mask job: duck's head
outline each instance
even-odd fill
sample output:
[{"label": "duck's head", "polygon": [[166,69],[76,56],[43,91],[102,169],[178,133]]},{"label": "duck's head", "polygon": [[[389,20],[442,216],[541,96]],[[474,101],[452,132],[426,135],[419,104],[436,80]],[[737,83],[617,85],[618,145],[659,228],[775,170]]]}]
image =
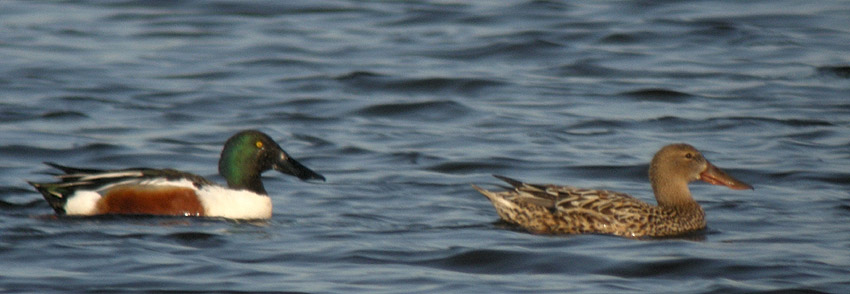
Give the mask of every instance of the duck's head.
[{"label": "duck's head", "polygon": [[227,181],[229,188],[244,189],[261,194],[267,194],[260,179],[260,174],[265,171],[273,169],[285,174],[293,175],[302,180],[315,179],[325,181],[324,177],[306,167],[291,157],[273,140],[267,135],[259,131],[253,130],[246,130],[231,136],[226,142],[222,151],[219,163],[219,172]]},{"label": "duck's head", "polygon": [[650,165],[649,174],[659,204],[669,201],[673,202],[677,201],[676,197],[682,197],[683,191],[690,199],[690,194],[687,188],[687,183],[698,180],[712,184],[725,186],[735,190],[754,189],[750,185],[734,178],[712,164],[693,146],[686,144],[672,144],[664,147],[655,154]]}]

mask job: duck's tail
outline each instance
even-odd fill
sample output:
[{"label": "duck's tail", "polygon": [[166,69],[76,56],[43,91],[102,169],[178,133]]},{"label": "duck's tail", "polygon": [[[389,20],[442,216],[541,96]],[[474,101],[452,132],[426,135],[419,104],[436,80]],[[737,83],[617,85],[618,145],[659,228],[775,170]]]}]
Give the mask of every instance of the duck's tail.
[{"label": "duck's tail", "polygon": [[38,183],[26,181],[31,185],[39,192],[40,192],[57,214],[65,214],[65,210],[64,208],[67,201],[67,197],[65,197],[65,193],[61,183]]}]

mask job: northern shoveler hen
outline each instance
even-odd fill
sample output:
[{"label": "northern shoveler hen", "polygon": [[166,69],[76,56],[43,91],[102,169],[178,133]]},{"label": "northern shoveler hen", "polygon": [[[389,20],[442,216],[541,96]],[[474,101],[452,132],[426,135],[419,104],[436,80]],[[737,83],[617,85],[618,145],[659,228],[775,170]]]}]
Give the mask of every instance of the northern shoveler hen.
[{"label": "northern shoveler hen", "polygon": [[225,144],[219,162],[219,172],[227,181],[228,187],[223,187],[197,175],[171,169],[134,168],[117,170],[84,169],[63,166],[53,163],[45,163],[64,172],[56,177],[61,181],[52,183],[29,183],[39,191],[58,214],[85,216],[108,214],[163,215],[216,217],[236,219],[269,219],[272,214],[272,204],[261,180],[261,173],[271,169],[306,180],[310,179],[325,180],[323,176],[307,168],[291,157],[274,141],[266,134],[253,130],[245,130],[238,133],[229,138]]},{"label": "northern shoveler hen", "polygon": [[513,186],[508,191],[492,192],[473,185],[474,188],[490,199],[502,219],[535,233],[554,234],[572,234],[589,233],[610,234],[634,238],[648,236],[657,237],[678,235],[705,228],[704,211],[692,197],[688,186],[689,182],[700,180],[716,185],[722,185],[736,190],[753,189],[751,186],[732,177],[713,165],[694,147],[686,144],[671,144],[658,151],[653,158],[649,168],[649,177],[658,205],[651,205],[626,194],[603,190],[595,190],[566,186],[528,184],[506,177],[493,175]]}]

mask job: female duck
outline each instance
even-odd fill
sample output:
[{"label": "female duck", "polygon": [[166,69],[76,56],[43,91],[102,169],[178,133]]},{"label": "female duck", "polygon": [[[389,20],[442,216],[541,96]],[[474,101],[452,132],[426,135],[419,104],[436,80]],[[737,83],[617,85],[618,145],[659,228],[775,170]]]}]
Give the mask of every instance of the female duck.
[{"label": "female duck", "polygon": [[528,184],[502,176],[495,176],[511,185],[512,189],[500,192],[487,191],[477,186],[472,186],[490,199],[502,219],[535,233],[556,234],[570,234],[591,233],[610,234],[634,238],[648,236],[674,236],[702,229],[706,226],[703,209],[692,197],[688,187],[688,182],[700,180],[716,185],[723,185],[735,190],[752,189],[751,186],[728,175],[707,161],[698,150],[688,144],[673,144],[664,147],[654,155],[649,170],[649,177],[658,205],[651,205],[626,194],[603,190],[594,190],[565,186]]},{"label": "female duck", "polygon": [[302,180],[315,179],[324,180],[323,176],[307,168],[291,157],[266,134],[253,130],[238,132],[228,139],[223,149],[219,163],[219,172],[227,181],[228,187],[223,187],[197,175],[171,169],[136,168],[117,170],[82,169],[46,163],[66,173],[56,176],[61,182],[49,183],[29,183],[39,191],[58,214],[85,216],[107,214],[161,215],[217,217],[236,219],[269,219],[272,214],[272,203],[261,181],[260,173],[272,169],[297,177]]}]

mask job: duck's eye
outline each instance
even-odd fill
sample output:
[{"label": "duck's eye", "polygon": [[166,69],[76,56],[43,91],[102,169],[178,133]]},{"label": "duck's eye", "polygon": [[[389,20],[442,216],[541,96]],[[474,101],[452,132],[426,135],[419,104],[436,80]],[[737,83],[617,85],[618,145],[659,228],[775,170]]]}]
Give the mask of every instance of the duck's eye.
[{"label": "duck's eye", "polygon": [[258,149],[262,149],[264,145],[261,141],[256,141],[255,145]]},{"label": "duck's eye", "polygon": [[693,154],[691,153],[686,153],[685,156],[685,158],[690,159],[694,158],[693,157]]}]

